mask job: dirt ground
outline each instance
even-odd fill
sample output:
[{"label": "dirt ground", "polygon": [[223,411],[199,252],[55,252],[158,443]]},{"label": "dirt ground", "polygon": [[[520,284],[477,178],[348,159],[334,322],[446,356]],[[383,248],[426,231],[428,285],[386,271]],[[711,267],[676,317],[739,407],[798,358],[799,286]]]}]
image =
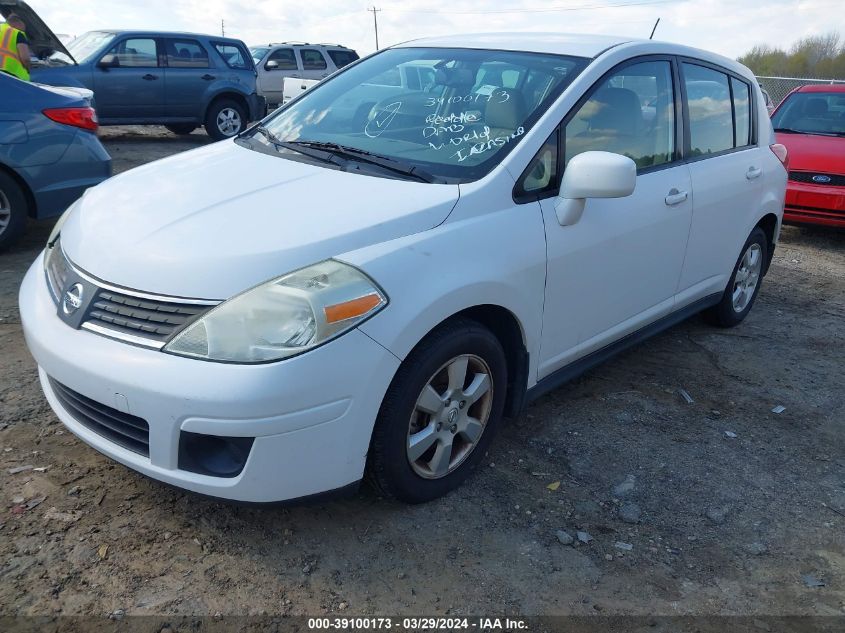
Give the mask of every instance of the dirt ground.
[{"label": "dirt ground", "polygon": [[[641,345],[538,401],[525,415],[504,425],[480,470],[461,489],[434,503],[411,507],[385,502],[365,487],[355,498],[307,507],[256,509],[219,503],[161,485],[108,460],[66,432],[45,403],[19,324],[17,289],[25,271],[44,243],[53,222],[34,223],[21,245],[0,258],[0,614],[452,614],[648,614],[845,615],[845,234],[787,226],[754,310],[743,326],[719,331],[694,318]],[[158,128],[118,128],[101,133],[118,170],[209,142],[202,130],[180,139]],[[579,542],[576,532],[589,533],[589,543]],[[695,401],[686,403],[681,388]]]}]

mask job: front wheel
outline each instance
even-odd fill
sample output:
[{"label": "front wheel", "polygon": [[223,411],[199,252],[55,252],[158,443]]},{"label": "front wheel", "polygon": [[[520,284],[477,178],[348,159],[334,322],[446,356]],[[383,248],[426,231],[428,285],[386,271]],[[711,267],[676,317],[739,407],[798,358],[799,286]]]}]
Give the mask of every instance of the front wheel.
[{"label": "front wheel", "polygon": [[768,256],[768,241],[765,233],[760,227],[756,227],[751,233],[743,247],[728,284],[719,303],[705,311],[705,317],[713,324],[722,327],[732,327],[742,322],[750,311],[758,294],[762,281],[764,266]]},{"label": "front wheel", "polygon": [[411,503],[422,503],[442,496],[462,483],[482,458],[503,414],[507,381],[507,366],[504,352],[498,340],[489,330],[469,319],[459,319],[441,326],[420,343],[401,365],[384,399],[375,426],[368,459],[369,477],[379,491],[387,497]]},{"label": "front wheel", "polygon": [[207,113],[204,127],[211,138],[217,141],[233,137],[245,129],[247,118],[243,109],[237,102],[227,99],[222,99],[212,103]]}]

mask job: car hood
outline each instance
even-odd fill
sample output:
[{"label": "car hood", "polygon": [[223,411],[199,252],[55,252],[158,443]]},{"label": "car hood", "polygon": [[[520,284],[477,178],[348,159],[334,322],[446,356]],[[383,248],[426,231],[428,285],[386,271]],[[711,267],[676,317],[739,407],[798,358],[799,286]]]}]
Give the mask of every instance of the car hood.
[{"label": "car hood", "polygon": [[349,173],[250,150],[228,140],[142,166],[114,177],[87,192],[72,210],[61,231],[64,252],[79,267],[102,280],[128,288],[174,296],[223,300],[259,283],[291,271],[355,249],[431,229],[444,221],[460,197],[458,186],[414,182]]},{"label": "car hood", "polygon": [[54,52],[60,52],[74,59],[61,41],[50,29],[35,11],[23,0],[0,0],[0,13],[4,18],[13,13],[19,15],[26,24],[26,34],[31,50],[40,59],[46,58]]},{"label": "car hood", "polygon": [[777,142],[787,146],[790,170],[805,171],[812,171],[845,175],[845,137],[838,137],[806,134],[784,133],[776,133]]}]

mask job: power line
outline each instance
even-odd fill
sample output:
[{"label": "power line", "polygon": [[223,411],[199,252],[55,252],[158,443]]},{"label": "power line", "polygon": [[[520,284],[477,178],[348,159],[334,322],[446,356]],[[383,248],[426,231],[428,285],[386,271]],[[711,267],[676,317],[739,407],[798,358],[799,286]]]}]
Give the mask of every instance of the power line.
[{"label": "power line", "polygon": [[510,14],[527,13],[566,12],[575,11],[601,9],[620,8],[681,2],[685,2],[688,0],[642,0],[633,2],[609,4],[599,4],[563,7],[532,8],[505,10],[491,10],[459,11],[455,10],[443,11],[397,9],[389,8],[388,12],[403,13],[453,15],[459,14],[464,15]]}]

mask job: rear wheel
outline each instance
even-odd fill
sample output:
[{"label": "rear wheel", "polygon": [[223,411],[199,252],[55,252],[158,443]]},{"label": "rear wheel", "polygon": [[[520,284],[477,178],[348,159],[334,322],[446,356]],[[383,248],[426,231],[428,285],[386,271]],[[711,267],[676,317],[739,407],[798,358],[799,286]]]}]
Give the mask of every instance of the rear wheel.
[{"label": "rear wheel", "polygon": [[241,106],[235,101],[228,99],[221,99],[212,103],[208,110],[204,126],[209,136],[215,140],[223,140],[234,136],[245,129],[247,120],[246,114]]},{"label": "rear wheel", "polygon": [[756,227],[752,232],[744,245],[729,282],[719,303],[705,312],[705,317],[713,324],[722,327],[732,327],[742,322],[750,311],[759,292],[763,275],[764,266],[768,256],[768,241],[765,233],[760,227]]},{"label": "rear wheel", "polygon": [[186,124],[171,124],[165,126],[169,131],[177,135],[190,135],[197,126],[194,124],[184,123]]},{"label": "rear wheel", "polygon": [[505,354],[497,338],[488,330],[474,321],[463,319],[450,322],[430,334],[405,360],[398,371],[385,397],[374,429],[369,458],[369,477],[378,490],[388,497],[411,503],[420,503],[442,496],[462,483],[481,459],[502,417],[506,393],[507,373]]},{"label": "rear wheel", "polygon": [[0,251],[4,250],[13,244],[23,232],[26,225],[28,210],[28,204],[24,192],[15,180],[6,173],[0,172]]}]

